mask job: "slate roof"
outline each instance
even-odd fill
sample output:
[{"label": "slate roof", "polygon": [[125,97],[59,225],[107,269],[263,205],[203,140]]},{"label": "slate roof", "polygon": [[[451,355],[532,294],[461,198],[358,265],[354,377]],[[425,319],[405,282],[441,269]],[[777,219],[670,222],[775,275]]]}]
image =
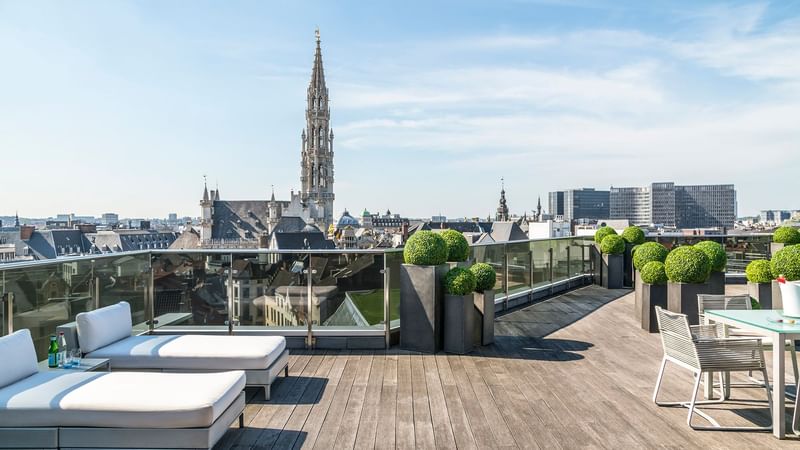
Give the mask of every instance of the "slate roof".
[{"label": "slate roof", "polygon": [[492,238],[495,242],[513,241],[520,240],[527,240],[528,236],[524,233],[516,222],[492,222],[492,225],[490,233]]},{"label": "slate roof", "polygon": [[[268,202],[261,200],[243,200],[239,201],[213,201],[214,211],[212,218],[214,222],[212,239],[255,239],[263,232],[267,231],[269,215]],[[284,208],[288,206],[288,202],[279,202]]]},{"label": "slate roof", "polygon": [[283,232],[273,234],[274,249],[335,249],[335,245],[333,241],[326,239],[323,233],[319,232],[314,233],[294,232]]}]

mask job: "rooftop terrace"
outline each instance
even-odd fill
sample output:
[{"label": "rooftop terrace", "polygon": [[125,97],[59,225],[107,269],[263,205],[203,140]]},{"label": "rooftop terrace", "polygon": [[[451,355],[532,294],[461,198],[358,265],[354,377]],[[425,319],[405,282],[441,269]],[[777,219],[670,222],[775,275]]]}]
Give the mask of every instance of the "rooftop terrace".
[{"label": "rooftop terrace", "polygon": [[[792,436],[781,442],[768,433],[693,432],[685,423],[686,409],[656,407],[650,399],[662,353],[660,338],[637,327],[633,317],[633,294],[627,290],[607,290],[591,285],[499,316],[496,323],[496,343],[465,356],[445,354],[415,354],[393,349],[382,351],[293,351],[289,376],[274,386],[272,401],[264,403],[261,392],[249,389],[245,429],[231,428],[217,447],[221,449],[248,448],[622,448],[797,448],[799,438]],[[735,401],[712,411],[719,421],[731,424],[770,423],[766,406],[746,402],[761,393],[751,389],[733,389]],[[688,399],[692,386],[688,372],[668,369],[662,393],[676,399]],[[744,288],[733,284],[727,290],[737,294]],[[791,408],[787,407],[786,421],[790,420]]]}]

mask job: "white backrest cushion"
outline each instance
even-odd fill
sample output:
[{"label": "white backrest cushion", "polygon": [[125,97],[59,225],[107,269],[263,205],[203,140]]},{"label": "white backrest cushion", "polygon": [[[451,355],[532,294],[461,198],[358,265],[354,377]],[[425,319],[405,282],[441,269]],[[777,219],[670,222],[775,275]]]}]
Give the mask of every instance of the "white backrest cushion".
[{"label": "white backrest cushion", "polygon": [[124,301],[117,304],[88,312],[80,313],[76,316],[77,329],[80,348],[83,353],[88,353],[120,340],[132,336],[132,323],[130,305]]},{"label": "white backrest cushion", "polygon": [[0,338],[0,388],[10,385],[18,381],[28,377],[38,372],[38,363],[36,353],[31,335],[28,329],[23,329],[8,335]]}]

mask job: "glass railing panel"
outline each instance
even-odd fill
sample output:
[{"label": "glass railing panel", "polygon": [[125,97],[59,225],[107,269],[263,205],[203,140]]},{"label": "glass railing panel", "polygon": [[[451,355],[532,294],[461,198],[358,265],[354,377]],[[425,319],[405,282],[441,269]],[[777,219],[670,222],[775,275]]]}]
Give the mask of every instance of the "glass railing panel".
[{"label": "glass railing panel", "polygon": [[570,275],[569,258],[569,254],[568,250],[570,246],[569,240],[565,239],[551,240],[551,245],[553,249],[553,282],[562,281],[568,279]]},{"label": "glass railing panel", "polygon": [[587,257],[589,250],[586,246],[585,240],[570,238],[569,243],[570,258],[569,261],[569,276],[573,277],[588,273],[588,266],[586,265]]},{"label": "glass railing panel", "polygon": [[185,253],[165,253],[152,255],[153,285],[153,304],[154,328],[180,326],[215,326],[224,327],[229,321],[228,294],[228,281],[231,256],[227,253],[215,253],[187,252]]},{"label": "glass railing panel", "polygon": [[399,314],[400,306],[400,272],[403,261],[403,255],[402,251],[388,251],[384,254],[386,269],[388,271],[389,287],[389,294],[390,328],[393,329],[399,328],[400,324],[400,318]]},{"label": "glass railing panel", "polygon": [[550,283],[550,256],[551,240],[539,240],[537,241],[531,241],[530,246],[533,258],[533,287],[536,288],[545,286]]},{"label": "glass railing panel", "polygon": [[311,254],[312,282],[312,300],[311,305],[312,329],[383,329],[385,324],[384,291],[384,255],[378,252],[360,253],[346,253]]},{"label": "glass railing panel", "polygon": [[728,258],[728,262],[726,272],[731,273],[744,273],[746,267],[751,261],[761,259],[770,259],[770,244],[772,240],[771,235],[750,235],[746,236],[726,236],[724,243]]},{"label": "glass railing panel", "polygon": [[479,245],[471,247],[471,257],[475,263],[486,263],[490,265],[495,269],[497,278],[495,289],[496,295],[500,296],[504,295],[506,289],[505,282],[505,244],[500,243],[494,244]]},{"label": "glass railing panel", "polygon": [[146,299],[151,280],[150,263],[150,254],[130,254],[128,255],[115,255],[94,260],[94,281],[99,300],[98,306],[103,307],[115,304],[121,301],[126,301],[131,307],[133,334],[139,334],[149,330]]},{"label": "glass railing panel", "polygon": [[531,252],[529,242],[518,242],[516,243],[510,243],[506,244],[506,248],[508,265],[508,293],[511,295],[521,292],[527,291],[531,289]]}]

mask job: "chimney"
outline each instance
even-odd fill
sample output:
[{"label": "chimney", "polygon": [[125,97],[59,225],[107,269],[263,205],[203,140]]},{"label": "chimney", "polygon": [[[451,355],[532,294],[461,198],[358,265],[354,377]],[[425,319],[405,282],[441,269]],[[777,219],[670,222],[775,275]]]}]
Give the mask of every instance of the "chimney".
[{"label": "chimney", "polygon": [[81,232],[82,233],[86,234],[87,233],[96,233],[96,225],[94,224],[82,223],[83,224],[78,224],[77,227]]},{"label": "chimney", "polygon": [[31,237],[35,229],[35,226],[27,225],[21,225],[20,228],[20,239],[23,240],[29,240]]},{"label": "chimney", "polygon": [[402,235],[402,240],[404,244],[407,241],[409,232],[409,226],[408,222],[403,222],[401,229]]}]

